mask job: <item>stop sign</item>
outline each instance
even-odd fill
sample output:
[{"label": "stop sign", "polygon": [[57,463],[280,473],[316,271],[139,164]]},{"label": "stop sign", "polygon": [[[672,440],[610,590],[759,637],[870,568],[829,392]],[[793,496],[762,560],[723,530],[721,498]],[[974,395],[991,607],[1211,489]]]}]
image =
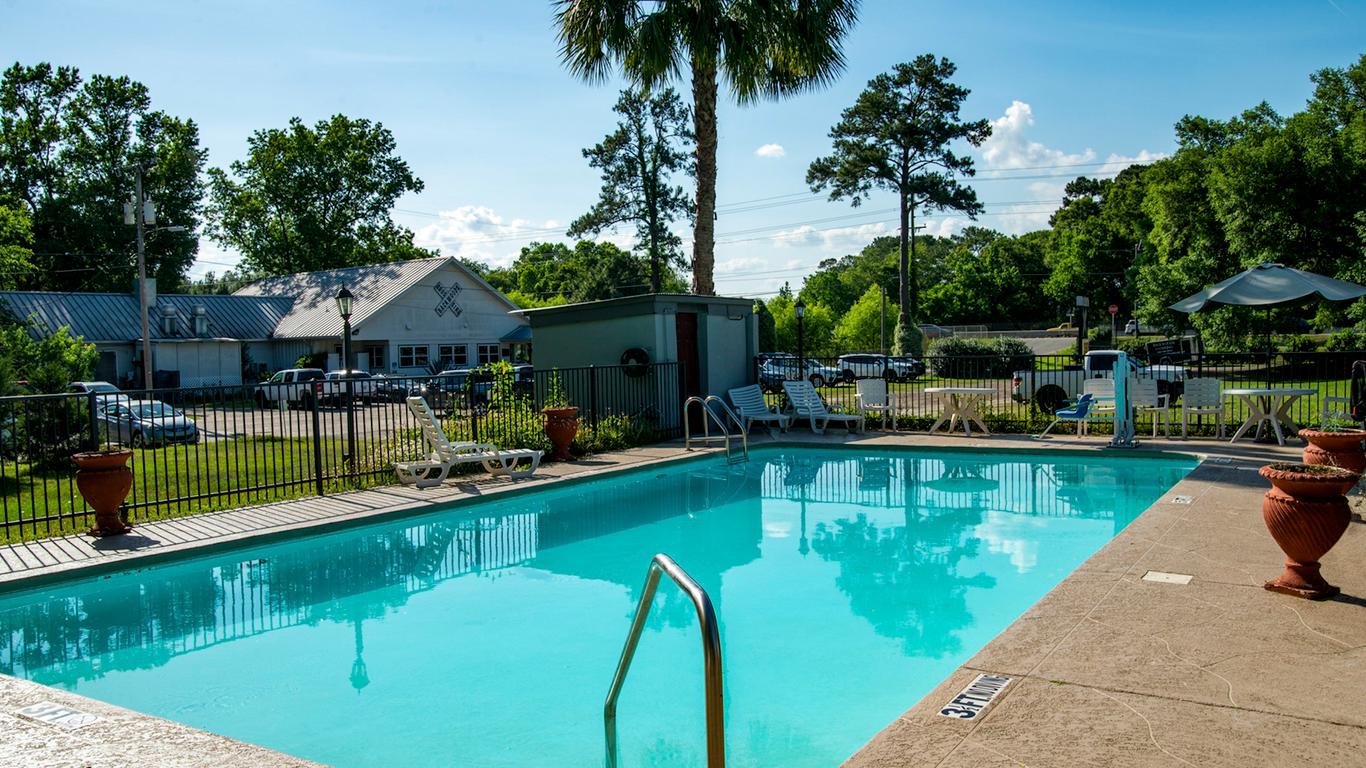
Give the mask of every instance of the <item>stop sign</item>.
[{"label": "stop sign", "polygon": [[1110,304],[1108,309],[1110,314],[1115,315],[1118,313],[1119,309],[1118,305],[1114,304]]}]

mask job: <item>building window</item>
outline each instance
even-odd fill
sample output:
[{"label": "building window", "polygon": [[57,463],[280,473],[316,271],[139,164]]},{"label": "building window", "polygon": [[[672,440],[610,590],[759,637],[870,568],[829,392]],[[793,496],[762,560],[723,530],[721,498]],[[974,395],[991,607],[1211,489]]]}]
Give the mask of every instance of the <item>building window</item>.
[{"label": "building window", "polygon": [[462,344],[457,345],[439,345],[439,357],[441,365],[448,368],[457,367],[463,367],[468,365],[468,361],[467,346]]},{"label": "building window", "polygon": [[478,344],[478,361],[480,365],[497,362],[501,359],[500,354],[500,349],[498,344]]},{"label": "building window", "polygon": [[404,345],[399,347],[399,366],[404,368],[425,367],[429,364],[429,347],[425,345]]}]

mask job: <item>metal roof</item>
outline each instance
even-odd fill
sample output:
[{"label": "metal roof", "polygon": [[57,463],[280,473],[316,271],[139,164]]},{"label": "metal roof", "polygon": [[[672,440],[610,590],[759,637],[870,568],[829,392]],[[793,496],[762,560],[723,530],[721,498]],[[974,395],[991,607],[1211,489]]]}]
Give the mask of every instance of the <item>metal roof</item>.
[{"label": "metal roof", "polygon": [[234,296],[272,295],[293,297],[295,301],[292,309],[274,330],[276,338],[324,338],[341,336],[342,322],[335,305],[335,294],[344,287],[365,300],[355,302],[351,321],[353,326],[360,326],[370,317],[383,310],[391,301],[434,272],[449,264],[468,276],[513,310],[517,307],[481,278],[450,257],[438,257],[264,278],[241,288]]},{"label": "metal roof", "polygon": [[[292,298],[280,296],[239,296],[160,294],[149,308],[149,330],[153,340],[179,340],[196,338],[192,323],[194,307],[203,306],[208,322],[207,337],[246,340],[263,340],[271,338],[276,327],[289,312],[294,302]],[[49,331],[68,325],[72,334],[93,342],[131,341],[141,337],[138,302],[135,293],[85,293],[0,291],[0,301],[16,318],[32,320]],[[172,333],[167,333],[164,325],[165,308],[174,309]]]},{"label": "metal roof", "polygon": [[506,342],[528,342],[532,340],[531,326],[523,324],[518,326],[513,330],[501,337],[499,341]]}]

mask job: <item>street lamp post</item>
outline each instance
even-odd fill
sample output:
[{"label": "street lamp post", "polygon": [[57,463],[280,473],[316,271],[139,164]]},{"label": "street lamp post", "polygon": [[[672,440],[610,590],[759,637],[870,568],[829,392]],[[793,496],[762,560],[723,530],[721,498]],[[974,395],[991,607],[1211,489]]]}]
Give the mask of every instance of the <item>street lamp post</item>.
[{"label": "street lamp post", "polygon": [[804,349],[804,322],[805,306],[803,301],[799,297],[794,306],[795,314],[797,325],[797,364],[799,380],[805,378]]},{"label": "street lamp post", "polygon": [[141,164],[135,164],[135,193],[136,197],[133,214],[135,219],[139,301],[142,344],[141,353],[143,376],[143,388],[150,391],[153,386],[149,333],[149,310],[147,294],[144,237],[146,205],[143,195],[143,176],[144,170]]},{"label": "street lamp post", "polygon": [[345,384],[347,415],[347,451],[346,462],[350,470],[354,471],[356,450],[353,382],[349,370],[351,331],[350,319],[354,297],[347,288],[343,286],[336,295],[336,301],[339,314],[343,322],[341,379]]}]

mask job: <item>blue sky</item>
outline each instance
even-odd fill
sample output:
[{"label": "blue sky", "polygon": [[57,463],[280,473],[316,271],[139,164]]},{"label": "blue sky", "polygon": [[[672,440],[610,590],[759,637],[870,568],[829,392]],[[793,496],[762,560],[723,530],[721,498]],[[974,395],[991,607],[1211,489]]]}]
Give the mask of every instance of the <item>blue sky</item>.
[{"label": "blue sky", "polygon": [[[1290,2],[976,2],[865,0],[859,24],[847,42],[848,70],[833,87],[791,100],[741,108],[721,97],[717,290],[734,295],[761,295],[800,278],[821,260],[857,250],[874,235],[894,230],[893,198],[883,195],[856,209],[805,194],[804,172],[811,159],[828,151],[827,131],[872,76],[928,51],[957,63],[959,83],[972,90],[963,116],[996,120],[996,136],[975,153],[981,173],[974,184],[988,211],[978,222],[1010,233],[1039,228],[1073,173],[1114,171],[1133,158],[1156,157],[1173,150],[1172,124],[1185,113],[1227,117],[1264,99],[1283,112],[1297,111],[1311,92],[1310,72],[1349,65],[1366,50],[1366,0],[1298,0]],[[380,121],[394,132],[400,153],[426,183],[425,192],[402,199],[394,219],[418,232],[418,243],[495,263],[506,263],[529,241],[563,239],[563,226],[595,201],[599,179],[579,155],[615,125],[610,109],[622,84],[584,85],[565,72],[558,60],[550,3],[539,0],[436,2],[97,2],[0,0],[0,48],[6,60],[74,65],[85,73],[127,74],[149,86],[155,107],[197,121],[213,166],[240,158],[252,130],[284,126],[292,115],[312,122],[338,112]],[[193,274],[222,269],[237,258],[205,239]],[[929,231],[952,232],[963,220],[934,216]]]}]

